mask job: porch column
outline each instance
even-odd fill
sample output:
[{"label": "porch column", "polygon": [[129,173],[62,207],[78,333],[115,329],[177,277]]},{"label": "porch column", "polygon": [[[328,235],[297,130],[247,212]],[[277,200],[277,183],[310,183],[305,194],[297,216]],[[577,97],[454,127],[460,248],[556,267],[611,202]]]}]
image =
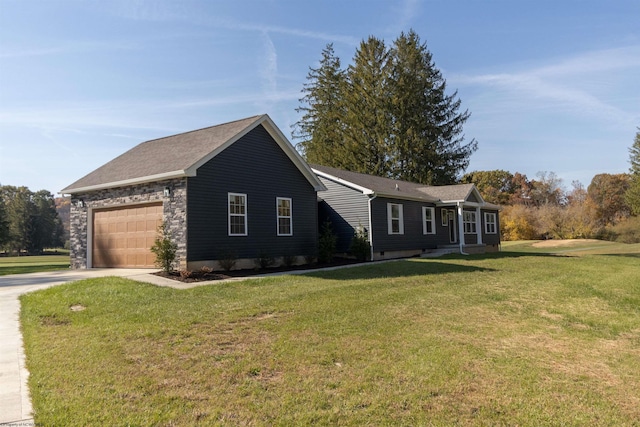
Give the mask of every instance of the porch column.
[{"label": "porch column", "polygon": [[477,240],[477,244],[481,245],[483,244],[482,237],[482,223],[480,207],[476,207],[476,222]]}]

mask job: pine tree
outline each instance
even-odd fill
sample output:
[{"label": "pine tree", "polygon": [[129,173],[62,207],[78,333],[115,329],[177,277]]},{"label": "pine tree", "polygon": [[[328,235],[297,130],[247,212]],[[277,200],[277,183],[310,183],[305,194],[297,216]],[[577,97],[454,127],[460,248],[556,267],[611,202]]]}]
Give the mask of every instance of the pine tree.
[{"label": "pine tree", "polygon": [[298,146],[308,162],[326,165],[330,165],[336,158],[340,158],[343,145],[342,126],[343,95],[345,86],[345,73],[340,67],[340,60],[335,55],[332,44],[328,44],[322,52],[322,57],[319,68],[315,69],[311,68],[307,78],[309,82],[305,84],[303,89],[304,97],[299,101],[305,105],[298,107],[295,111],[304,113],[302,117],[295,125],[294,137],[302,139]]},{"label": "pine tree", "polygon": [[343,72],[330,44],[324,51],[320,68],[311,70],[308,76],[309,82],[302,88],[305,95],[300,101],[306,104],[296,110],[305,114],[297,124],[298,137],[304,139],[299,145],[308,161],[353,171],[429,184],[451,184],[468,165],[470,155],[478,148],[475,139],[465,145],[462,127],[471,114],[467,111],[459,112],[461,102],[457,97],[457,92],[447,96],[446,82],[433,62],[431,54],[414,31],[400,35],[391,48],[387,48],[382,40],[372,37],[361,43],[355,54],[352,64]]},{"label": "pine tree", "polygon": [[630,160],[631,166],[630,170],[631,176],[628,190],[625,195],[625,199],[633,215],[637,215],[640,216],[640,128],[638,128],[633,145],[629,150],[630,154]]},{"label": "pine tree", "polygon": [[389,51],[382,40],[370,36],[367,41],[362,42],[356,52],[353,63],[347,70],[348,85],[344,97],[345,110],[344,119],[344,145],[350,154],[343,165],[335,165],[353,171],[382,176],[387,176],[389,172],[390,129],[392,120],[390,110],[388,87],[389,63]]},{"label": "pine tree", "polygon": [[473,140],[464,146],[462,127],[471,114],[467,111],[458,113],[461,103],[457,96],[457,92],[447,96],[446,81],[433,62],[432,55],[416,33],[412,30],[407,34],[402,33],[394,42],[391,87],[393,105],[395,148],[395,169],[393,175],[405,180],[430,184],[449,184],[455,182],[457,175],[467,168],[470,156],[477,148],[477,142]]}]

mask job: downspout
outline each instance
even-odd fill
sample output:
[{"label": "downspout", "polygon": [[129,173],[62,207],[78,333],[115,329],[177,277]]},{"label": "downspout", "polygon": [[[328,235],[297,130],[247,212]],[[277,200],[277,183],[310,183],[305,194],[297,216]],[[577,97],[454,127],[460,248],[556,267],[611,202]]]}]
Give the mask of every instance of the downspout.
[{"label": "downspout", "polygon": [[464,235],[463,212],[463,206],[461,202],[457,202],[458,224],[459,246],[459,250],[461,255],[469,255],[468,253],[464,252],[463,248],[464,246],[464,241],[465,237]]},{"label": "downspout", "polygon": [[369,229],[368,234],[370,246],[370,260],[372,261],[374,260],[373,256],[374,256],[373,236],[372,217],[372,211],[371,202],[378,196],[374,193],[373,197],[369,197],[368,200],[368,221]]}]

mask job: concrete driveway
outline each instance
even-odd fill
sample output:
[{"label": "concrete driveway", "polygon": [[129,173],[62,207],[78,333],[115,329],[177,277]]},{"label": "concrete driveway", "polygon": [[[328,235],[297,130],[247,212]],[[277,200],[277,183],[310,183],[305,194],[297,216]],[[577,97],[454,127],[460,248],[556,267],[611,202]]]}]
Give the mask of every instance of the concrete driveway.
[{"label": "concrete driveway", "polygon": [[0,276],[0,425],[28,426],[33,425],[32,410],[31,402],[27,385],[28,373],[25,367],[25,358],[19,320],[20,305],[18,297],[25,293],[69,282],[90,278],[110,276],[118,276],[161,285],[167,285],[167,280],[150,274],[154,270],[142,269],[88,269],[84,270],[64,270],[49,272],[15,275]]}]

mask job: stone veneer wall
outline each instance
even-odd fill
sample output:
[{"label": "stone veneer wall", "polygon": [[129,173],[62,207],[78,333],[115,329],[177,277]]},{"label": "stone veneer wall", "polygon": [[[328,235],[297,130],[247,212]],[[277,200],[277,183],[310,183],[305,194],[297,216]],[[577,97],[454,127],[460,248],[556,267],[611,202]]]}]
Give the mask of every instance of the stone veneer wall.
[{"label": "stone veneer wall", "polygon": [[[174,241],[178,245],[177,256],[178,268],[185,268],[187,261],[186,241],[187,237],[186,221],[187,199],[187,178],[160,181],[146,184],[135,185],[77,194],[72,195],[70,219],[70,246],[71,268],[76,269],[87,268],[88,240],[87,232],[92,209],[131,205],[162,201],[164,221],[168,224]],[[172,191],[169,197],[164,196],[164,190],[167,186]],[[80,200],[85,206],[80,206]]]}]

